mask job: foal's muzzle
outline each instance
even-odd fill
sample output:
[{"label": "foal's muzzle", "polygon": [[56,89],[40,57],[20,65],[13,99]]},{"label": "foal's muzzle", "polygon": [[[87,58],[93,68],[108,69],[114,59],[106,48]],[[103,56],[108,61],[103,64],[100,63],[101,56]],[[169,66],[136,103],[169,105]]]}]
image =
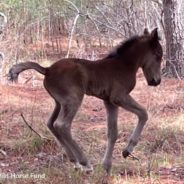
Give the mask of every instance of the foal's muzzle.
[{"label": "foal's muzzle", "polygon": [[156,79],[152,79],[152,80],[148,82],[148,85],[152,86],[156,86],[160,84],[161,83],[161,79],[155,80]]}]

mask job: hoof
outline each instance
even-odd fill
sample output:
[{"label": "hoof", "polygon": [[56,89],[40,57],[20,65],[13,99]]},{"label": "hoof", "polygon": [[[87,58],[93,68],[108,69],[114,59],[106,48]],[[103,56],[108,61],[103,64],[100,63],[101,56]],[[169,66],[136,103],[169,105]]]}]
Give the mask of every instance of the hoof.
[{"label": "hoof", "polygon": [[87,165],[89,166],[84,166],[82,167],[82,171],[86,173],[87,174],[89,174],[93,172],[93,166],[91,165]]},{"label": "hoof", "polygon": [[105,170],[107,175],[110,175],[111,171],[111,167],[112,165],[113,164],[104,162],[102,163],[104,170]]},{"label": "hoof", "polygon": [[126,150],[125,149],[122,153],[123,157],[126,158],[130,155],[130,152]]},{"label": "hoof", "polygon": [[77,172],[78,171],[84,172],[88,174],[93,172],[93,166],[91,165],[86,165],[88,166],[81,165],[81,164],[77,162],[74,166],[74,168]]},{"label": "hoof", "polygon": [[76,164],[75,162],[74,169],[77,171],[82,170],[82,165],[81,165],[77,162]]}]

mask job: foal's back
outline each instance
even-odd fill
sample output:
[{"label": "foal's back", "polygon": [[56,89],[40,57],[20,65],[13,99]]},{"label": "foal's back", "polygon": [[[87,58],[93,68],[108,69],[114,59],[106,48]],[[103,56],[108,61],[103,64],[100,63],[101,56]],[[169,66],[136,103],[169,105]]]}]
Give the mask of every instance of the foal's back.
[{"label": "foal's back", "polygon": [[120,90],[126,93],[130,92],[133,88],[135,84],[135,72],[129,72],[130,66],[126,65],[122,65],[122,62],[117,59],[109,58],[111,59],[104,59],[96,61],[92,61],[80,59],[64,59],[57,62],[48,68],[44,83],[48,86],[52,86],[54,88],[59,92],[66,95],[70,91],[77,91],[84,94],[95,96],[102,99],[107,99],[112,94],[115,89],[119,91]]}]

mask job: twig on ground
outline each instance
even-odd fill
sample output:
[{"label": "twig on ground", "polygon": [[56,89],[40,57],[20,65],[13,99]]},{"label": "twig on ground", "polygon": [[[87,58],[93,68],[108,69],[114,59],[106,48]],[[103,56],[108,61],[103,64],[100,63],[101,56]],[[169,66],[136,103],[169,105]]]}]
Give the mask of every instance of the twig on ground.
[{"label": "twig on ground", "polygon": [[32,131],[42,139],[45,139],[50,140],[48,138],[41,135],[36,131],[32,128],[26,120],[23,114],[21,112],[21,116],[24,122],[28,127],[31,131]]},{"label": "twig on ground", "polygon": [[24,83],[25,84],[26,84],[34,77],[32,76],[28,78]]},{"label": "twig on ground", "polygon": [[7,156],[7,154],[4,150],[0,149],[0,153],[5,157]]}]

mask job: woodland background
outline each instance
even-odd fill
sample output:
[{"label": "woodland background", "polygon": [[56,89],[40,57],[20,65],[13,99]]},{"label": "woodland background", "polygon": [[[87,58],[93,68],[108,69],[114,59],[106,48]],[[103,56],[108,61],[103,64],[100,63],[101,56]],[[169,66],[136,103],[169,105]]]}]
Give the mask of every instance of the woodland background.
[{"label": "woodland background", "polygon": [[[45,173],[47,177],[41,180],[31,178],[27,180],[21,180],[21,183],[65,183],[69,184],[90,183],[151,183],[169,183],[184,184],[184,105],[184,84],[183,80],[184,72],[184,2],[180,0],[55,0],[0,0],[0,7],[0,82],[0,169],[0,173],[29,173]],[[32,71],[26,72],[20,76],[18,84],[12,84],[7,81],[7,73],[12,64],[30,60],[37,62],[44,66],[49,66],[59,59],[66,57],[74,57],[95,60],[103,57],[115,46],[124,40],[136,34],[142,34],[145,27],[151,31],[154,27],[158,28],[164,50],[162,73],[163,77],[162,84],[157,88],[152,88],[147,86],[141,71],[137,75],[138,81],[135,89],[132,94],[138,102],[142,104],[148,109],[149,119],[139,144],[135,151],[141,161],[125,160],[121,157],[121,151],[135,125],[136,119],[132,114],[120,110],[119,127],[119,137],[114,155],[114,166],[111,178],[106,178],[99,163],[104,152],[106,137],[105,113],[102,102],[92,97],[86,97],[80,111],[74,121],[73,133],[91,159],[95,166],[93,175],[88,175],[75,171],[64,156],[64,152],[55,142],[54,138],[47,129],[46,122],[53,107],[53,102],[43,88],[42,82],[43,77]],[[20,180],[0,179],[0,183],[19,183]],[[40,134],[38,135],[26,125],[26,121]],[[21,117],[22,113],[26,120]]]}]

